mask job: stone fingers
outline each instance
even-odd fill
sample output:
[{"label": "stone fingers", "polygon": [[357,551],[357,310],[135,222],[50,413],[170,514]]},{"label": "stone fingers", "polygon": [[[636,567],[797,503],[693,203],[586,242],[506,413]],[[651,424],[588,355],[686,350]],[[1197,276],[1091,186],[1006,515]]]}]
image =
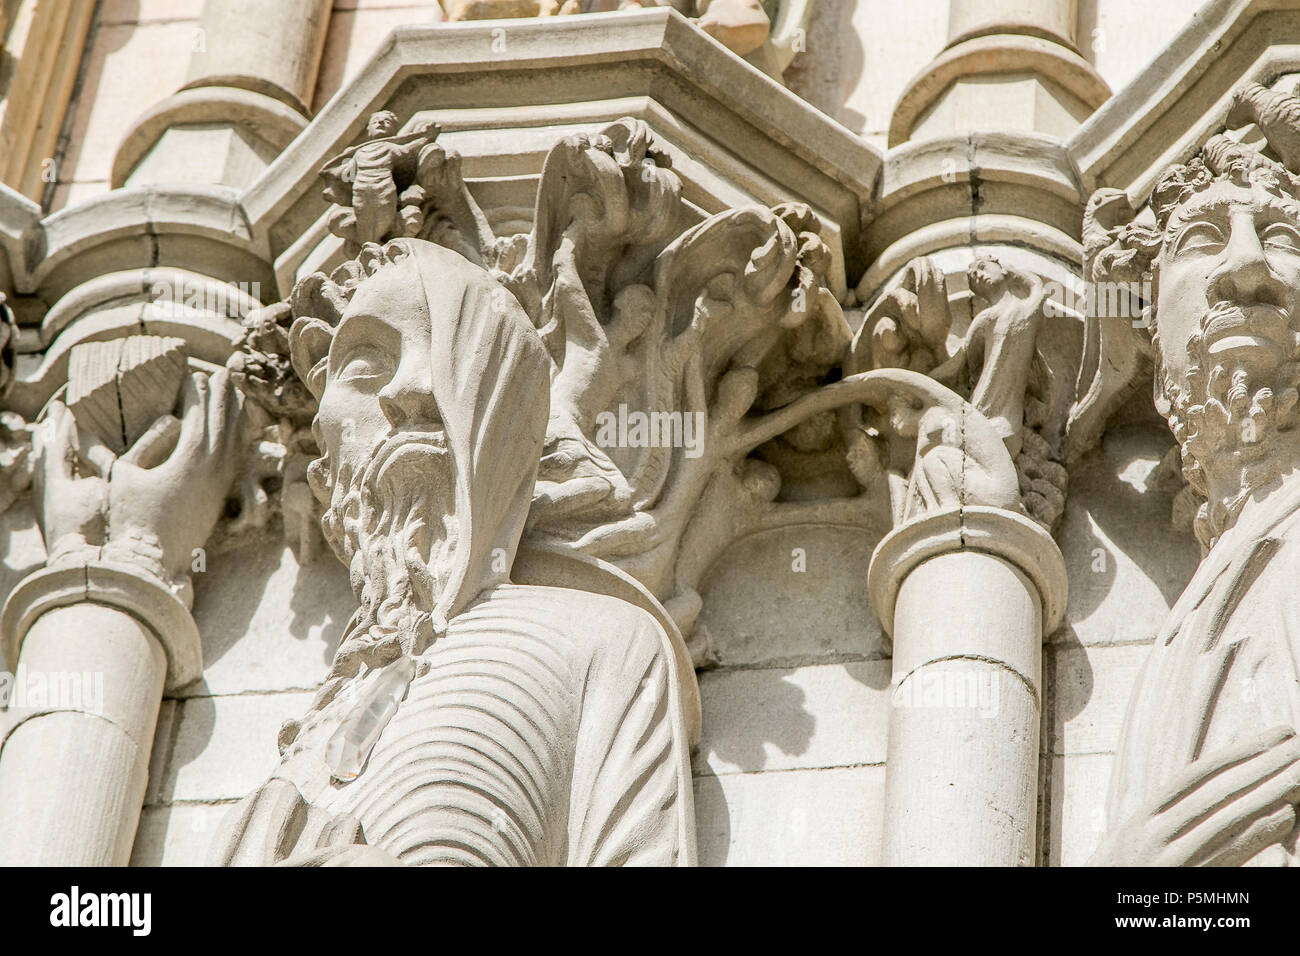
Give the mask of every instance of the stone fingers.
[{"label": "stone fingers", "polygon": [[1229,867],[1242,865],[1268,846],[1281,842],[1294,828],[1296,820],[1296,807],[1289,803],[1285,803],[1263,816],[1248,821],[1233,821],[1234,825],[1223,829],[1206,843],[1203,850],[1192,857],[1187,863],[1195,865]]},{"label": "stone fingers", "polygon": [[1164,812],[1209,780],[1234,766],[1253,759],[1295,738],[1295,730],[1286,726],[1279,726],[1259,733],[1233,746],[1198,759],[1176,778],[1169,791],[1171,795],[1161,804],[1155,808],[1156,812]]}]

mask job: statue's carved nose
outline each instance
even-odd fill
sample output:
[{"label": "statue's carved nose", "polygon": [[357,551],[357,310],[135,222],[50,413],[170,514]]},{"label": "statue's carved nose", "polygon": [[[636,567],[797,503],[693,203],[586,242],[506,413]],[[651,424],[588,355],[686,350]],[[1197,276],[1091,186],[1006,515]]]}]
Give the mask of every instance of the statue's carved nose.
[{"label": "statue's carved nose", "polygon": [[1246,305],[1265,303],[1279,306],[1283,304],[1285,291],[1281,282],[1271,271],[1260,240],[1252,223],[1248,226],[1234,226],[1227,247],[1224,261],[1211,277],[1210,287],[1211,299]]},{"label": "statue's carved nose", "polygon": [[379,394],[380,407],[390,424],[395,427],[430,429],[440,426],[441,418],[433,393],[428,369],[415,367],[410,362],[405,364]]}]

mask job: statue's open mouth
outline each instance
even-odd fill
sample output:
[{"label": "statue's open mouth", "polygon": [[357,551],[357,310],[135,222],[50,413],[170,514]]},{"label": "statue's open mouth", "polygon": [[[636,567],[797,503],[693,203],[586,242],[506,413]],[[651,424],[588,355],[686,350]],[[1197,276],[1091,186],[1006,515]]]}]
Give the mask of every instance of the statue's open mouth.
[{"label": "statue's open mouth", "polygon": [[1281,358],[1289,358],[1294,348],[1294,339],[1287,311],[1273,305],[1257,304],[1244,307],[1236,304],[1218,303],[1211,309],[1204,324],[1203,343],[1207,355],[1214,356],[1245,349],[1264,350],[1277,353]]},{"label": "statue's open mouth", "polygon": [[376,448],[367,469],[381,487],[390,485],[391,471],[395,468],[403,471],[409,468],[427,467],[429,457],[447,454],[449,450],[445,430],[427,431],[404,430],[391,435]]}]

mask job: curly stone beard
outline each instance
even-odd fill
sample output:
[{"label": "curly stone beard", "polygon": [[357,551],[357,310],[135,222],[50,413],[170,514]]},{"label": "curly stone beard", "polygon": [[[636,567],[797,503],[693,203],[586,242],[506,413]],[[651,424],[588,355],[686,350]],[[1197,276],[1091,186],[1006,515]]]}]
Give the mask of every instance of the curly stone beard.
[{"label": "curly stone beard", "polygon": [[[349,568],[350,582],[361,606],[358,618],[336,653],[330,677],[350,678],[357,673],[362,662],[375,669],[404,654],[418,658],[446,624],[433,619],[433,609],[451,574],[459,527],[454,512],[454,471],[444,432],[433,432],[400,432],[382,441],[358,475],[344,464],[329,491],[329,505],[322,519],[322,530],[336,553]],[[322,458],[317,475],[329,466]]]},{"label": "curly stone beard", "polygon": [[[1283,435],[1293,430],[1300,416],[1297,387],[1300,382],[1300,340],[1285,309],[1259,303],[1246,308],[1231,302],[1218,302],[1209,308],[1187,344],[1188,367],[1180,384],[1162,376],[1163,395],[1169,406],[1166,418],[1180,446],[1184,476],[1197,493],[1209,499],[1200,506],[1195,522],[1196,535],[1205,549],[1234,522],[1248,498],[1278,476],[1279,445]],[[1261,333],[1270,321],[1276,326],[1279,315],[1288,331],[1287,359],[1269,373],[1269,382],[1252,381],[1249,370],[1229,355],[1217,360],[1208,355],[1206,333],[1216,321]],[[1213,474],[1217,484],[1233,490],[1211,496],[1209,476]],[[1153,339],[1158,365],[1165,366],[1158,333]]]}]

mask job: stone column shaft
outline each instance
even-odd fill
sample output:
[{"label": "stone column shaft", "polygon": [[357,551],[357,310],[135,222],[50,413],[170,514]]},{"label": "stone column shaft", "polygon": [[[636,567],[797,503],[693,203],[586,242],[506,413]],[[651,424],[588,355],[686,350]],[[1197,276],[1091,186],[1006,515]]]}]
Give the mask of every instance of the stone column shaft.
[{"label": "stone column shaft", "polygon": [[[70,679],[59,681],[59,675],[81,675],[82,706],[58,700],[21,721],[4,742],[0,768],[0,865],[112,866],[128,864],[145,792],[151,750],[166,671],[166,657],[159,641],[146,625],[122,610],[95,604],[79,604],[47,611],[34,623],[25,640],[16,671],[20,679],[37,677],[70,686]],[[102,708],[87,700],[88,682],[102,682]]]},{"label": "stone column shaft", "polygon": [[1070,45],[1075,43],[1077,12],[1077,0],[950,0],[948,36],[950,44],[976,35],[998,33],[1020,33],[1028,35],[1039,35]]},{"label": "stone column shaft", "polygon": [[922,517],[900,527],[883,540],[873,556],[868,580],[872,603],[895,643],[887,757],[883,859],[886,865],[1032,865],[1035,859],[1042,639],[1060,623],[1065,597],[1065,563],[1049,534],[1021,515],[990,508],[969,508]]},{"label": "stone column shaft", "polygon": [[[18,677],[80,674],[83,686],[80,701],[54,699],[41,705],[10,709],[7,734],[0,738],[0,865],[87,866],[127,865],[143,803],[158,714],[164,691],[196,680],[202,669],[199,635],[186,603],[150,573],[130,564],[86,562],[57,565],[30,574],[11,593],[0,616],[0,639]],[[88,676],[101,691],[88,701],[84,683]]]},{"label": "stone column shaft", "polygon": [[206,0],[200,21],[203,43],[191,58],[185,87],[218,86],[249,89],[281,99],[307,115],[313,95],[332,4],[330,0],[294,0],[270,4],[257,0]]},{"label": "stone column shaft", "polygon": [[187,82],[182,90],[146,111],[127,133],[115,156],[111,177],[112,187],[191,182],[243,187],[251,183],[307,124],[329,21],[331,0],[288,0],[271,4],[247,0],[207,0],[195,36]]},{"label": "stone column shaft", "polygon": [[891,148],[912,139],[930,139],[983,130],[1034,132],[1065,139],[1111,95],[1108,85],[1075,47],[1077,0],[950,0],[948,42],[944,50],[908,83],[895,106],[888,138]]},{"label": "stone column shaft", "polygon": [[1039,729],[1041,608],[1035,587],[1016,568],[994,555],[958,552],[933,558],[912,571],[901,588],[896,620],[885,800],[886,826],[883,858],[886,865],[1030,865],[1033,859]]}]

